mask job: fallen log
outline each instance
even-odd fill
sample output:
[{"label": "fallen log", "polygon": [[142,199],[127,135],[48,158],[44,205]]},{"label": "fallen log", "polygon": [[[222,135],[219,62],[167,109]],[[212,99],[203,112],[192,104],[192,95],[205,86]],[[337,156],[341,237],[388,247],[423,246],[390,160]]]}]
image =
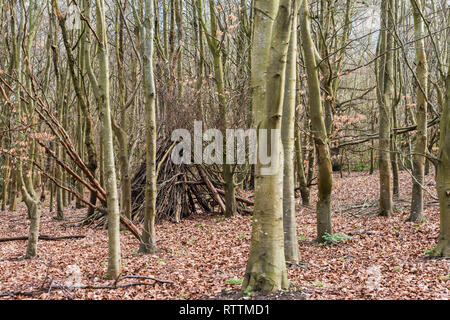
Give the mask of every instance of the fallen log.
[{"label": "fallen log", "polygon": [[[85,238],[85,235],[80,235],[64,236],[54,237],[46,235],[40,235],[39,238],[39,240],[51,241],[56,241],[68,239],[78,239]],[[24,236],[22,237],[0,238],[0,242],[17,241],[28,240],[28,236]]]}]

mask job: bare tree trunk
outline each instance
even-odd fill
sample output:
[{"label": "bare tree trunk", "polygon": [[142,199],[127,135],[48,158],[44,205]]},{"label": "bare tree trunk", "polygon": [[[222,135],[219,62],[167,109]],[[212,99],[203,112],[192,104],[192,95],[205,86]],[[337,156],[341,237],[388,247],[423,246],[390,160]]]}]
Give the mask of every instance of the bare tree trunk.
[{"label": "bare tree trunk", "polygon": [[[270,1],[254,0],[254,33],[252,55],[252,66],[253,110],[257,128],[268,130],[268,139],[264,141],[259,141],[257,146],[262,147],[261,143],[265,143],[269,150],[271,146],[271,137],[272,130],[280,130],[283,105],[286,59],[290,35],[293,11],[289,0]],[[273,169],[271,173],[263,172],[264,168],[258,155],[258,162],[255,168],[255,204],[253,216],[251,246],[243,283],[241,290],[269,292],[288,287],[286,267],[284,251],[282,190],[283,186],[283,154],[281,148],[281,140],[279,136],[275,144],[275,149],[271,155]]]},{"label": "bare tree trunk", "polygon": [[17,175],[17,170],[13,170],[12,172],[11,179],[11,186],[9,192],[8,198],[9,202],[9,211],[14,211],[16,210],[17,200],[17,179],[18,179]]},{"label": "bare tree trunk", "polygon": [[[297,263],[299,259],[297,234],[296,229],[295,198],[295,170],[294,166],[295,162],[294,144],[295,138],[295,126],[296,92],[297,70],[296,66],[297,58],[297,33],[299,1],[295,1],[292,26],[287,57],[286,76],[284,92],[284,98],[282,122],[282,129],[281,133],[283,146],[284,158],[283,195],[283,217],[285,257],[286,261]],[[301,165],[301,170],[303,170],[303,165]]]},{"label": "bare tree trunk", "polygon": [[8,189],[10,177],[11,170],[10,169],[10,157],[7,155],[5,158],[5,165],[3,179],[2,199],[1,211],[5,211],[8,198]]},{"label": "bare tree trunk", "polygon": [[446,91],[445,100],[440,120],[440,142],[439,159],[436,180],[436,185],[438,194],[440,211],[440,229],[439,240],[434,253],[438,256],[450,257],[450,175],[450,64],[448,70],[445,82],[446,84]]},{"label": "bare tree trunk", "polygon": [[309,13],[308,2],[305,0],[303,6],[303,19],[301,26],[302,42],[307,72],[307,76],[310,110],[312,129],[317,156],[319,170],[318,177],[318,191],[317,214],[317,237],[318,241],[323,241],[322,237],[327,233],[332,233],[331,212],[332,171],[331,161],[323,110],[322,106],[318,71],[317,68],[317,63],[315,59],[314,44],[311,37],[310,28],[310,17]]},{"label": "bare tree trunk", "polygon": [[153,57],[154,49],[153,45],[154,35],[154,18],[153,14],[154,4],[154,0],[145,0],[145,5],[141,31],[143,38],[143,46],[142,50],[144,79],[145,107],[146,121],[146,176],[145,199],[145,208],[144,227],[142,236],[142,240],[139,251],[145,253],[155,253],[157,249],[156,242],[155,220],[156,214],[156,198],[157,194],[156,173],[156,113],[155,98],[156,100],[153,66]]},{"label": "bare tree trunk", "polygon": [[[102,126],[101,137],[103,152],[102,160],[104,175],[104,184],[106,193],[106,197],[108,216],[108,245],[109,249],[108,266],[108,278],[117,279],[121,272],[120,228],[120,216],[117,187],[117,183],[114,159],[113,134],[111,120],[109,71],[108,46],[106,31],[105,14],[105,5],[104,0],[96,0],[95,4],[96,10],[96,36],[98,51],[98,61],[99,67],[98,74],[98,78],[95,76],[90,64],[86,63],[88,74],[95,96],[100,113],[100,118]],[[91,4],[87,3],[85,9]]]},{"label": "bare tree trunk", "polygon": [[417,127],[413,160],[414,164],[413,171],[413,181],[411,209],[411,214],[408,221],[416,221],[423,217],[423,190],[424,178],[425,156],[427,148],[427,100],[426,95],[428,91],[428,67],[425,49],[425,43],[423,38],[424,32],[424,27],[421,15],[421,6],[420,1],[415,0],[411,0],[411,4],[413,12],[415,36],[417,77],[418,82],[417,87],[416,119]]},{"label": "bare tree trunk", "polygon": [[[216,5],[213,0],[209,0],[210,19],[211,29],[212,30],[208,31],[202,17],[201,23],[204,31],[207,35],[207,40],[210,51],[213,57],[214,69],[214,79],[216,83],[220,117],[220,124],[223,135],[226,131],[228,117],[227,112],[227,102],[225,88],[222,54],[219,41],[216,37],[210,35],[216,35],[218,30],[218,25],[216,13]],[[236,206],[235,188],[234,175],[232,165],[228,164],[224,161],[222,168],[222,174],[225,184],[225,217],[232,217],[236,212],[237,204]],[[225,161],[226,147],[224,144],[224,159]]]},{"label": "bare tree trunk", "polygon": [[297,179],[299,183],[300,187],[300,191],[302,199],[302,204],[306,206],[310,205],[310,189],[308,186],[307,179],[305,174],[303,154],[301,136],[299,128],[300,118],[300,109],[296,110],[295,133],[295,148],[297,167]]},{"label": "bare tree trunk", "polygon": [[380,192],[379,215],[384,216],[388,216],[392,215],[393,205],[391,187],[390,141],[390,137],[391,125],[390,120],[392,96],[392,54],[391,50],[393,45],[393,40],[392,36],[389,32],[391,25],[389,15],[389,11],[392,7],[392,0],[382,0],[381,7],[381,25],[382,30],[379,37],[379,54],[385,53],[378,68],[378,86],[379,108],[380,115],[379,118],[379,160]]}]

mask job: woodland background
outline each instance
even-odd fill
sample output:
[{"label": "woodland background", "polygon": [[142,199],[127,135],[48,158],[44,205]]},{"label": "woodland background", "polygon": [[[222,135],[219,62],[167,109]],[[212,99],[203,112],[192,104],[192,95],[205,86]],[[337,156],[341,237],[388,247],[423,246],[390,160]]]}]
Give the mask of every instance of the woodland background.
[{"label": "woodland background", "polygon": [[[272,298],[309,299],[448,299],[450,239],[450,139],[446,136],[450,123],[449,2],[445,0],[367,0],[275,0],[67,0],[0,0],[0,231],[0,297],[55,299],[194,299],[268,295]],[[170,156],[176,142],[170,140],[172,131],[182,127],[192,132],[195,120],[203,121],[204,129],[259,128],[281,130],[279,165],[274,176],[260,175],[262,164],[174,165]]]}]

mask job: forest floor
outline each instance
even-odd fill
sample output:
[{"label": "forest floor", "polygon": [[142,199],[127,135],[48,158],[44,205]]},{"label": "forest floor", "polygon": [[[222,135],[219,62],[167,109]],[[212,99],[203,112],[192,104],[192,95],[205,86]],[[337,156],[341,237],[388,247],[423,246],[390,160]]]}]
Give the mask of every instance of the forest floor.
[{"label": "forest floor", "polygon": [[[251,220],[249,216],[239,216],[229,219],[208,215],[194,215],[177,224],[165,220],[157,224],[159,254],[146,256],[136,253],[139,245],[130,232],[122,232],[121,241],[123,270],[122,275],[152,276],[164,280],[171,280],[175,284],[159,283],[152,284],[151,280],[139,280],[148,284],[115,289],[58,289],[58,286],[78,284],[95,286],[110,285],[112,281],[104,278],[107,267],[108,244],[106,230],[89,227],[75,227],[70,225],[84,217],[85,210],[66,209],[66,221],[54,221],[46,205],[42,207],[41,234],[54,236],[85,235],[84,239],[73,239],[58,241],[39,241],[39,256],[32,260],[22,260],[26,247],[26,241],[0,242],[0,294],[9,291],[34,291],[45,284],[49,288],[32,297],[14,294],[1,299],[206,299],[239,289],[245,270],[250,242]],[[395,202],[395,214],[388,218],[377,216],[378,174],[370,175],[366,172],[354,172],[341,178],[335,174],[333,193],[333,234],[341,233],[352,237],[334,245],[321,245],[313,241],[316,234],[316,219],[313,207],[297,206],[297,216],[300,256],[301,263],[288,269],[289,279],[300,290],[304,299],[448,299],[450,295],[450,259],[430,259],[425,251],[436,245],[439,229],[439,212],[437,202],[425,193],[426,211],[424,220],[418,223],[404,222],[409,214],[411,179],[407,172],[400,172],[400,196]],[[27,236],[28,223],[25,207],[21,203],[16,212],[0,212],[0,237]],[[426,179],[426,187],[435,194],[434,177],[430,175]],[[123,279],[118,285],[138,281]],[[316,196],[314,189],[311,203],[315,203]]]}]

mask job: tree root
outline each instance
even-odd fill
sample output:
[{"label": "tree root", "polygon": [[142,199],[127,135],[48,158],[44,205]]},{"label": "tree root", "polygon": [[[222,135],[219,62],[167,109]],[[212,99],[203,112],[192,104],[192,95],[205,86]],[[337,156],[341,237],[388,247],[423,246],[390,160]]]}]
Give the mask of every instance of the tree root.
[{"label": "tree root", "polygon": [[448,239],[444,239],[440,238],[438,243],[436,247],[433,252],[433,255],[436,257],[450,257],[450,240]]}]

